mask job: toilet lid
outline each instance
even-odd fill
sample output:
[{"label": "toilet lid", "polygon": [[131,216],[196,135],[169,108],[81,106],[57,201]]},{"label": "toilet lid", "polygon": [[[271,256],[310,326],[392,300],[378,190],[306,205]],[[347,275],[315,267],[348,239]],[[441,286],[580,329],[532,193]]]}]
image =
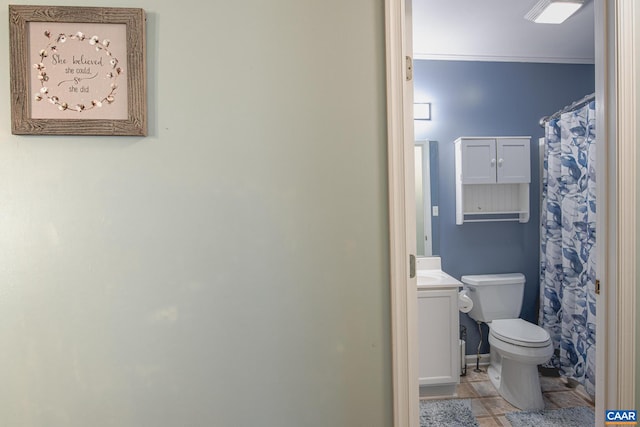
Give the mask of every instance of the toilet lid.
[{"label": "toilet lid", "polygon": [[521,319],[498,319],[491,322],[490,327],[490,333],[496,338],[512,344],[524,347],[544,347],[550,343],[550,336],[548,332],[542,328],[536,325]]}]

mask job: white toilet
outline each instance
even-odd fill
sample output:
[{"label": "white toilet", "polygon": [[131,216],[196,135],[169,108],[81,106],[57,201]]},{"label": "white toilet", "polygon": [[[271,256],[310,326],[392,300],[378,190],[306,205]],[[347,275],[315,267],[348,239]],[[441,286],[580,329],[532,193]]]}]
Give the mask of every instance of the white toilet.
[{"label": "white toilet", "polygon": [[542,410],[544,406],[538,374],[537,365],[547,362],[553,354],[553,346],[548,332],[536,325],[519,318],[523,300],[525,277],[520,273],[510,274],[468,275],[461,278],[474,305],[468,314],[474,320],[487,323],[489,327],[490,361],[488,372],[490,379],[502,397],[514,406],[522,410]]}]

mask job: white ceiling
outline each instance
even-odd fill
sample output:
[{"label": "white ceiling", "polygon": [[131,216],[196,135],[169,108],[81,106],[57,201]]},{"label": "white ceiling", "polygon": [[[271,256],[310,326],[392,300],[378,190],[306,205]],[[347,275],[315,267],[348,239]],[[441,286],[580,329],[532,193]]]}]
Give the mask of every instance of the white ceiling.
[{"label": "white ceiling", "polygon": [[594,15],[593,0],[586,0],[582,8],[562,24],[536,24],[524,19],[524,16],[539,0],[412,0],[414,58],[419,59],[433,59],[576,63],[594,63]]}]

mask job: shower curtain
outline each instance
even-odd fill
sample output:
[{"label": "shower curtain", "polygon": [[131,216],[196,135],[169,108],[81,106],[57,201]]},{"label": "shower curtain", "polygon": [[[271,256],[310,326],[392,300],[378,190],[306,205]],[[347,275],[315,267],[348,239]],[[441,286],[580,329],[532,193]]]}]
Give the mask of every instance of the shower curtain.
[{"label": "shower curtain", "polygon": [[595,395],[595,318],[596,314],[595,291],[596,243],[595,228],[596,216],[595,193],[595,102],[591,101],[584,105],[550,120],[546,124],[543,180],[542,187],[540,303],[540,325],[550,333],[556,351],[547,366],[558,368],[561,375],[583,384],[588,394]]}]

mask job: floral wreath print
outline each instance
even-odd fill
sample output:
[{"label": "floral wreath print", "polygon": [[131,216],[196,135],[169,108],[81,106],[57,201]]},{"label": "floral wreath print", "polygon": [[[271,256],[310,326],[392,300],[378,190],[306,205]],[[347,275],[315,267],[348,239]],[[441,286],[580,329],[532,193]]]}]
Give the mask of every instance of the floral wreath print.
[{"label": "floral wreath print", "polygon": [[[47,100],[54,105],[61,111],[71,111],[80,112],[102,107],[104,103],[111,104],[115,101],[115,97],[117,86],[117,80],[124,70],[118,64],[118,59],[114,57],[112,53],[109,49],[110,41],[107,39],[100,40],[97,34],[88,39],[81,31],[74,34],[67,34],[61,33],[54,39],[48,30],[43,33],[50,41],[45,47],[39,51],[40,62],[33,64],[33,68],[37,71],[41,87],[39,91],[35,96],[36,101]],[[110,58],[109,63],[111,67],[110,71],[106,73],[106,77],[111,80],[108,93],[101,97],[94,98],[89,106],[82,104],[70,105],[54,93],[48,86],[49,79],[44,62],[45,58],[58,52],[58,45],[68,42],[69,39],[78,42],[87,41],[89,45],[94,46],[96,51],[100,52]],[[97,77],[99,73],[89,77],[77,77],[59,82],[57,86],[59,87],[62,83],[71,81],[77,84],[84,80],[88,80]]]}]

